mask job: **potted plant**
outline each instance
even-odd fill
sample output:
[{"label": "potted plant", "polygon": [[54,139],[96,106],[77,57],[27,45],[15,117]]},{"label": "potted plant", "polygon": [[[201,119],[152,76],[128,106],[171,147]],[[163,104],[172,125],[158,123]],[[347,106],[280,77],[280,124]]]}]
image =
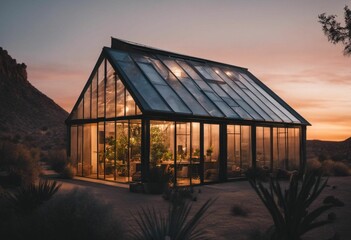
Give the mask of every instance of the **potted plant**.
[{"label": "potted plant", "polygon": [[160,194],[164,192],[168,187],[170,176],[169,174],[164,172],[161,167],[152,167],[150,170],[148,178],[146,183],[144,183],[144,189],[146,193],[153,194]]},{"label": "potted plant", "polygon": [[206,156],[210,157],[208,158],[211,159],[211,156],[213,152],[213,148],[211,145],[206,151]]}]

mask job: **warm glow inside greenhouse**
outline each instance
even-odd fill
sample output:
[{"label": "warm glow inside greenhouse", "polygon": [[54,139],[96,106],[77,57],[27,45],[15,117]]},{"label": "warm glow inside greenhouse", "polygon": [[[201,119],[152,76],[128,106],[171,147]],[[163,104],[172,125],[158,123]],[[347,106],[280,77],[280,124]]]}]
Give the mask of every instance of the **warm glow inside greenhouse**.
[{"label": "warm glow inside greenhouse", "polygon": [[104,47],[88,81],[66,122],[69,136],[69,155],[76,170],[76,175],[125,183],[147,181],[150,169],[157,167],[171,174],[173,185],[178,186],[226,181],[243,177],[246,170],[259,167],[271,172],[281,169],[290,171],[297,170],[304,165],[306,152],[306,127],[309,123],[246,69],[239,67],[152,48],[112,38],[112,48]]}]

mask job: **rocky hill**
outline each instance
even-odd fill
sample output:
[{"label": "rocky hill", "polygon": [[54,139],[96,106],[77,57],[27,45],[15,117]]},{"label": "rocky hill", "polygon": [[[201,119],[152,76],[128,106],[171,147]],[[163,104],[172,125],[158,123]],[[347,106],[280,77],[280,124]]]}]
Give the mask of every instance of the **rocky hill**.
[{"label": "rocky hill", "polygon": [[64,122],[69,114],[59,106],[52,100],[31,85],[27,78],[26,65],[23,63],[20,64],[7,53],[7,51],[0,48],[0,139],[10,140],[15,142],[19,142],[31,147],[38,147],[45,150],[65,147],[66,129]]},{"label": "rocky hill", "polygon": [[351,163],[351,137],[343,141],[330,141],[312,140],[308,140],[307,143],[307,150],[308,158],[317,158],[322,161],[325,160],[329,159],[337,161],[342,161],[346,162]]}]

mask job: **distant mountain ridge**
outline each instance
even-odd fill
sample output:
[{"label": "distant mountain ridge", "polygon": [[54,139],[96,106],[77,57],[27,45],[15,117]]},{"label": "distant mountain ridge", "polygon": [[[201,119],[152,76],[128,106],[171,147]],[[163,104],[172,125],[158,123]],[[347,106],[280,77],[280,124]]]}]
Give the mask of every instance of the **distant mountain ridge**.
[{"label": "distant mountain ridge", "polygon": [[351,137],[343,141],[333,141],[311,140],[307,140],[307,150],[308,158],[311,158],[316,157],[320,159],[318,160],[324,160],[329,159],[337,161],[345,161],[349,163],[351,163]]},{"label": "distant mountain ridge", "polygon": [[68,113],[53,101],[34,87],[30,83],[27,79],[26,65],[23,63],[19,64],[7,52],[0,47],[0,139],[4,140],[9,140],[22,143],[31,147],[39,147],[43,149],[52,149],[65,147],[66,129],[64,122],[68,115]]}]

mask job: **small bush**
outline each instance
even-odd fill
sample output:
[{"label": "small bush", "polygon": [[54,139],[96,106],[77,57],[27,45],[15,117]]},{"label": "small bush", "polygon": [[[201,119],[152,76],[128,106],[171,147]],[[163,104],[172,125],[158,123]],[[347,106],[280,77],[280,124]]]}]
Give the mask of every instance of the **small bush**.
[{"label": "small bush", "polygon": [[72,167],[70,166],[72,165],[66,165],[61,174],[60,175],[61,178],[68,179],[72,179],[74,176],[74,172]]},{"label": "small bush", "polygon": [[331,160],[327,160],[322,162],[322,166],[321,169],[324,175],[329,176],[348,176],[351,174],[351,170],[350,169],[347,165],[342,162],[336,162]]},{"label": "small bush", "polygon": [[268,181],[269,177],[269,170],[264,169],[260,167],[255,167],[257,168],[250,167],[252,168],[247,169],[245,173],[245,175],[247,178],[260,180],[263,181]]},{"label": "small bush", "polygon": [[308,171],[320,171],[321,166],[322,166],[320,161],[316,159],[308,159],[306,165]]},{"label": "small bush", "polygon": [[18,186],[26,184],[30,184],[34,182],[39,176],[40,168],[38,163],[39,159],[39,149],[29,149],[25,146],[21,144],[16,144],[8,142],[0,142],[0,172],[3,172],[5,174],[0,179],[0,184],[7,186]]},{"label": "small bush", "polygon": [[62,173],[66,167],[69,162],[66,152],[64,149],[60,149],[62,150],[50,150],[48,153],[48,155],[47,160],[52,169],[58,173]]},{"label": "small bush", "polygon": [[124,239],[124,231],[120,222],[117,218],[112,206],[104,203],[102,201],[86,191],[74,190],[64,194],[58,194],[49,201],[42,205],[30,215],[25,215],[10,219],[7,224],[2,230],[2,236],[6,239],[12,239],[63,240],[61,239],[70,240],[86,239],[93,240]]},{"label": "small bush", "polygon": [[248,216],[249,212],[250,212],[249,209],[242,204],[234,204],[231,209],[231,212],[233,216],[240,216],[244,217]]},{"label": "small bush", "polygon": [[178,187],[174,188],[170,188],[168,189],[164,192],[162,197],[167,201],[169,201],[175,204],[183,204],[188,200],[197,201],[198,196],[197,194],[192,187]]}]

